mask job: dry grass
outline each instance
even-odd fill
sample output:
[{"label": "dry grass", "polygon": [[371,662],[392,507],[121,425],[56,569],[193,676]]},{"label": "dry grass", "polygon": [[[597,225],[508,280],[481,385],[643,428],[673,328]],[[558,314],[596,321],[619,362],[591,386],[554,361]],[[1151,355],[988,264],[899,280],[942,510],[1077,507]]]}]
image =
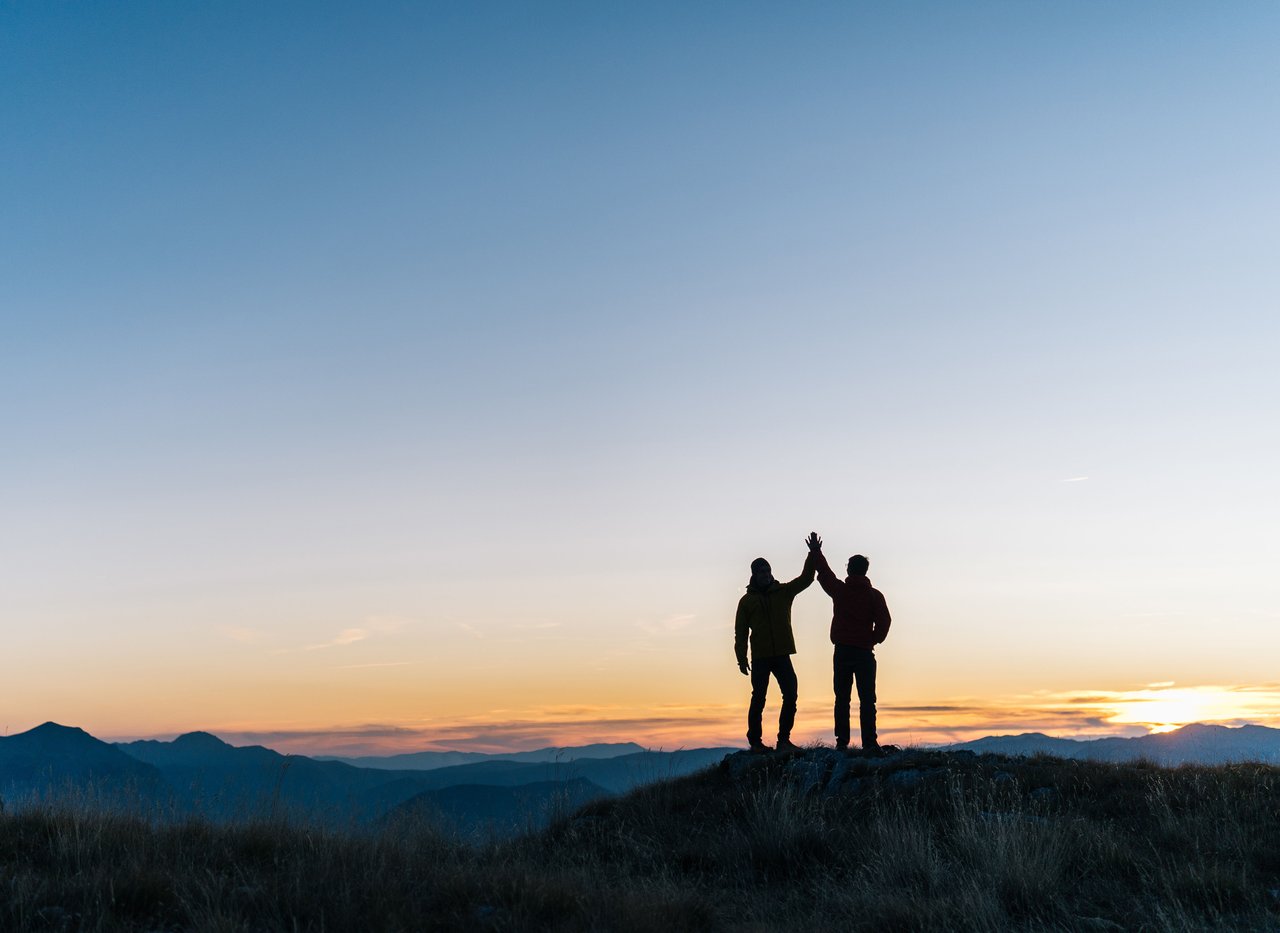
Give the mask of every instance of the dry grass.
[{"label": "dry grass", "polygon": [[[1023,761],[916,753],[897,763],[858,763],[859,794],[803,796],[776,761],[734,781],[721,769],[654,785],[623,798],[596,803],[543,831],[511,841],[469,846],[422,824],[401,824],[367,833],[339,833],[263,823],[217,827],[197,822],[162,824],[126,816],[40,806],[0,816],[0,928],[8,930],[194,931],[499,930],[877,930],[1280,930],[1280,770],[1261,766],[1166,769],[1039,759]],[[911,768],[927,778],[905,788],[887,779],[894,769]]]}]

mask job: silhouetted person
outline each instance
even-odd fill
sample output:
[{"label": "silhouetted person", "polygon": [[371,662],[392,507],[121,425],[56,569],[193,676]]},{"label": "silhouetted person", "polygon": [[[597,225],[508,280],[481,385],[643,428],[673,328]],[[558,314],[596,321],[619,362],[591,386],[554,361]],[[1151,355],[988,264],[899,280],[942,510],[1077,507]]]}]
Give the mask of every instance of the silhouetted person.
[{"label": "silhouetted person", "polygon": [[830,635],[834,648],[833,660],[834,722],[837,749],[847,749],[849,744],[851,692],[855,680],[859,699],[861,735],[864,753],[880,754],[876,727],[876,660],[873,648],[885,640],[891,623],[891,618],[884,596],[872,586],[866,575],[869,565],[868,558],[856,554],[848,560],[846,581],[839,581],[821,551],[822,541],[815,532],[806,539],[816,563],[817,577],[822,587],[833,599],[833,614]]},{"label": "silhouetted person", "polygon": [[[737,609],[735,624],[735,649],[740,671],[751,678],[752,694],[749,708],[747,737],[752,751],[772,751],[762,740],[762,719],[771,674],[776,679],[783,697],[779,717],[777,747],[779,751],[799,751],[789,738],[795,720],[798,686],[790,656],[796,651],[791,621],[791,608],[795,597],[813,582],[815,557],[812,552],[806,559],[801,575],[787,583],[781,583],[774,579],[769,562],[759,557],[751,563],[751,579]],[[752,664],[748,664],[748,636]]]}]

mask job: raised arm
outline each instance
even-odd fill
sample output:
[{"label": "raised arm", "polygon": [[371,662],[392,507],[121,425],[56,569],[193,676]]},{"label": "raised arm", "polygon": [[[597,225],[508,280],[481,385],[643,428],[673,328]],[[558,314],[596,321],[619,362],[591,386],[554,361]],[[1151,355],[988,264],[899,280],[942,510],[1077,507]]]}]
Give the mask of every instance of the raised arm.
[{"label": "raised arm", "polygon": [[814,532],[805,540],[810,549],[810,556],[813,561],[819,583],[828,594],[834,597],[841,584],[839,580],[831,569],[821,549],[822,539]]},{"label": "raised arm", "polygon": [[815,566],[813,552],[810,552],[807,556],[800,575],[792,580],[782,585],[783,589],[793,596],[801,592],[813,583],[815,572]]}]

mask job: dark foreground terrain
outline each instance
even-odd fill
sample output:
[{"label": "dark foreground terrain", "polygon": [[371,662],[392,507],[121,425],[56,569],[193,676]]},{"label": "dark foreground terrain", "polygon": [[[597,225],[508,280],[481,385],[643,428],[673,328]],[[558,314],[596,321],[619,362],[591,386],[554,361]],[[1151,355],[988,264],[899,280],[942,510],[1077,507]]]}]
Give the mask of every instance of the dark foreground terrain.
[{"label": "dark foreground terrain", "polygon": [[1280,929],[1280,769],[1259,765],[1177,768],[921,751],[870,761],[817,748],[798,758],[732,756],[719,767],[599,802],[557,818],[549,829],[502,841],[468,845],[413,819],[349,833],[266,823],[218,827],[202,822],[157,825],[133,816],[38,808],[0,814],[0,930],[129,931],[604,930],[1271,930]]}]

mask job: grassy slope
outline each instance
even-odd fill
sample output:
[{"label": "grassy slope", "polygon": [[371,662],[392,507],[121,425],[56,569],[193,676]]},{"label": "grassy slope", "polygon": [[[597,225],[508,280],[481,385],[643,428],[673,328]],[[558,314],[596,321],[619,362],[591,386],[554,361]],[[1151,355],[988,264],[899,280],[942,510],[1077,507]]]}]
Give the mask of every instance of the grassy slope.
[{"label": "grassy slope", "polygon": [[[778,760],[733,780],[723,768],[654,785],[623,798],[597,802],[541,832],[510,842],[468,847],[422,825],[405,824],[364,836],[264,825],[217,828],[201,823],[154,827],[133,818],[40,810],[0,816],[0,929],[123,930],[415,930],[430,929],[697,930],[712,929],[1164,930],[1280,928],[1280,769],[1259,766],[1161,768],[1046,759],[1014,760],[920,752],[882,763],[858,762],[860,793],[802,797]],[[889,776],[902,769],[916,772],[912,787]]]}]

